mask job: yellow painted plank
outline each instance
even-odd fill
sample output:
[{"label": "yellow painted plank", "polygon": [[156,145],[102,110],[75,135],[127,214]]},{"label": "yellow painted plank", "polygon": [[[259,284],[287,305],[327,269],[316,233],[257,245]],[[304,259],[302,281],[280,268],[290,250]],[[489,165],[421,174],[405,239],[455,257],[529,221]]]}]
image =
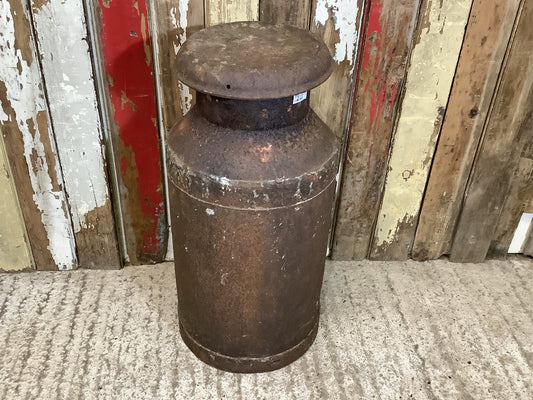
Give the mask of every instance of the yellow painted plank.
[{"label": "yellow painted plank", "polygon": [[11,171],[7,157],[3,136],[0,131],[0,271],[16,271],[34,269],[33,262],[29,246],[24,223],[13,180]]},{"label": "yellow painted plank", "polygon": [[381,208],[378,216],[370,255],[372,259],[396,260],[407,259],[415,232],[417,219],[434,151],[452,83],[472,0],[452,0],[437,2],[426,0],[422,5],[419,22],[407,77],[405,94],[391,152]]},{"label": "yellow painted plank", "polygon": [[225,23],[240,21],[257,21],[259,18],[259,0],[205,0],[205,25],[208,26]]}]

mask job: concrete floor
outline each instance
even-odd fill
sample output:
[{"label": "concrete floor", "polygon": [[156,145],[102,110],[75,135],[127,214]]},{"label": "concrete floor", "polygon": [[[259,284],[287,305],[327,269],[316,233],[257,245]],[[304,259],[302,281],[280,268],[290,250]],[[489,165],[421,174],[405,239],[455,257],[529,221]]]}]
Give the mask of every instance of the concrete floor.
[{"label": "concrete floor", "polygon": [[207,366],[195,358],[184,345],[178,334],[174,274],[171,264],[126,268],[120,271],[100,271],[48,272],[0,275],[0,399],[97,399],[381,399],[533,399],[533,259],[521,258],[506,262],[493,261],[482,264],[454,264],[444,261],[420,263],[410,262],[328,262],[322,304],[322,318],[317,340],[305,356],[286,368],[271,373],[248,375],[225,373]]}]

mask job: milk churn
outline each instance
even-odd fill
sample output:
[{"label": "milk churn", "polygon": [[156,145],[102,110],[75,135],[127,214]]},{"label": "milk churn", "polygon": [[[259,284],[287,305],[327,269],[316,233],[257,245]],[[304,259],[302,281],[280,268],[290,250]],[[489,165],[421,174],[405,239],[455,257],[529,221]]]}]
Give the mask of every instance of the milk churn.
[{"label": "milk churn", "polygon": [[338,140],[309,106],[310,90],[327,79],[332,69],[332,60],[326,45],[309,32],[286,25],[270,25],[258,22],[238,22],[210,27],[195,34],[185,43],[177,55],[175,71],[180,81],[196,90],[196,104],[170,132],[167,144],[170,199],[172,219],[180,330],[184,342],[201,360],[220,369],[236,372],[259,372],[277,369],[297,359],[308,349],[317,334],[320,298],[337,168]]}]

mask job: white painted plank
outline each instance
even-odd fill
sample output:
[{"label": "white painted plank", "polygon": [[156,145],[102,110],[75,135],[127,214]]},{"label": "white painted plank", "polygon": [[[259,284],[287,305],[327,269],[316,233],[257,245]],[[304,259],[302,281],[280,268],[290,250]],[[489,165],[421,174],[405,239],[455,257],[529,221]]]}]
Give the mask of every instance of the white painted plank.
[{"label": "white painted plank", "polygon": [[450,0],[442,2],[425,1],[420,16],[417,41],[412,52],[406,83],[406,91],[393,142],[381,207],[374,233],[373,246],[370,254],[371,258],[384,259],[406,259],[414,234],[415,226],[444,111],[446,106],[471,5],[471,0]]},{"label": "white painted plank", "polygon": [[0,271],[16,271],[33,269],[33,262],[27,239],[26,231],[19,204],[6,152],[2,133],[0,131]]},{"label": "white painted plank", "polygon": [[47,2],[32,0],[33,18],[50,109],[67,193],[71,208],[74,231],[79,232],[85,225],[85,217],[87,213],[105,204],[109,198],[102,151],[102,138],[87,37],[86,24],[81,0],[51,0]]},{"label": "white painted plank", "polygon": [[[47,116],[47,106],[41,82],[41,77],[34,44],[32,38],[22,38],[16,30],[15,17],[17,22],[29,20],[29,12],[26,1],[18,4],[14,1],[0,1],[0,56],[0,80],[3,84],[2,105],[0,112],[0,123],[15,123],[23,143],[24,149],[22,155],[27,165],[33,194],[32,199],[40,213],[41,222],[47,237],[47,247],[58,269],[72,269],[77,265],[73,232],[64,193],[62,189],[63,184],[52,133]],[[18,41],[28,41],[27,47],[21,48]]]},{"label": "white painted plank", "polygon": [[102,133],[88,42],[88,35],[82,0],[51,0],[47,2],[31,0],[33,19],[47,94],[67,196],[69,203],[81,266],[97,268],[120,267],[109,191],[106,176]]}]

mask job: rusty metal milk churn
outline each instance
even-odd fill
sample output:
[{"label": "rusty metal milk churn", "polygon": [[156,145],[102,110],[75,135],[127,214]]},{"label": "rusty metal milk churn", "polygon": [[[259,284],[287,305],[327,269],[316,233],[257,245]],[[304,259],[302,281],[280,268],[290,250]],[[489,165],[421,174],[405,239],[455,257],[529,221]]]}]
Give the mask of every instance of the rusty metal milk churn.
[{"label": "rusty metal milk churn", "polygon": [[171,208],[181,337],[187,345],[201,360],[220,369],[236,372],[259,372],[273,370],[286,365],[300,357],[312,344],[318,329],[320,296],[335,187],[338,141],[330,130],[309,107],[309,90],[327,79],[332,69],[332,61],[327,47],[309,32],[286,25],[269,25],[257,22],[239,22],[210,27],[195,34],[183,45],[176,59],[175,70],[180,80],[197,91],[196,104],[170,132],[167,143]]}]

